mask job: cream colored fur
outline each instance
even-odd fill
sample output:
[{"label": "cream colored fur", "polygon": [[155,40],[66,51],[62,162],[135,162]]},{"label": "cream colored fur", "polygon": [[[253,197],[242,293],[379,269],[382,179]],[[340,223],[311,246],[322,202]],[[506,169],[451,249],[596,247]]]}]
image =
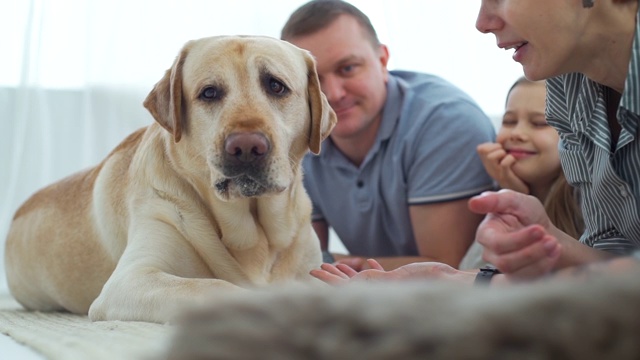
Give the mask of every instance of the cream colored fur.
[{"label": "cream colored fur", "polygon": [[[311,203],[302,185],[301,160],[307,151],[319,152],[321,143],[337,120],[320,89],[313,59],[307,52],[283,41],[265,37],[235,37],[204,38],[186,43],[172,66],[149,94],[144,103],[157,122],[130,135],[97,166],[64,179],[37,192],[16,213],[6,241],[6,270],[11,294],[27,309],[48,311],[63,310],[88,315],[93,320],[133,320],[168,322],[181,307],[210,300],[212,295],[230,289],[245,289],[294,280],[314,281],[307,273],[321,264],[319,243],[310,223]],[[264,140],[266,155],[248,165],[230,160],[229,140],[238,134]]]}]

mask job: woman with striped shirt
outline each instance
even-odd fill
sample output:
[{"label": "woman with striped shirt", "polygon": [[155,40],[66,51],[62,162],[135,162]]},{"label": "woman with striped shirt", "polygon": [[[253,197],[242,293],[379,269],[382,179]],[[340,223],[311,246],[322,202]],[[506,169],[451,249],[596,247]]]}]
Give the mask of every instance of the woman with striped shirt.
[{"label": "woman with striped shirt", "polygon": [[476,26],[482,32],[495,34],[499,48],[514,49],[513,59],[522,64],[526,77],[532,80],[547,79],[547,120],[560,134],[560,158],[567,180],[581,191],[585,229],[578,242],[553,226],[536,200],[511,192],[493,193],[471,200],[470,205],[474,211],[489,214],[478,230],[478,241],[485,246],[484,258],[505,272],[518,277],[536,277],[557,269],[582,265],[631,253],[640,247],[640,142],[637,137],[640,120],[640,30],[637,0],[483,0]]}]

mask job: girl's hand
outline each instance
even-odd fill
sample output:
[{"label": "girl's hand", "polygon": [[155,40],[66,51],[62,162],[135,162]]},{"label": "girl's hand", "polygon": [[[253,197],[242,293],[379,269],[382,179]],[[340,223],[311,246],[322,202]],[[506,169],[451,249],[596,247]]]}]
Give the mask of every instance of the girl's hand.
[{"label": "girl's hand", "polygon": [[501,189],[509,189],[520,192],[525,194],[529,194],[529,186],[513,172],[512,167],[516,160],[512,155],[507,154],[501,144],[488,142],[478,145],[477,151],[484,166],[486,171],[493,179],[497,181]]}]

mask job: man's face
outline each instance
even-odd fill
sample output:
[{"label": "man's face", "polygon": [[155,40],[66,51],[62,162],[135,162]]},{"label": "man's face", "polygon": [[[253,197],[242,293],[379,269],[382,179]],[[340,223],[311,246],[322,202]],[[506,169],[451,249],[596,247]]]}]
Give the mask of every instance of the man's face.
[{"label": "man's face", "polygon": [[342,15],[327,27],[312,34],[296,37],[289,40],[293,44],[304,49],[309,50],[316,59],[318,72],[322,89],[338,118],[338,122],[332,133],[331,137],[348,139],[359,136],[368,129],[371,124],[379,120],[386,98],[386,85],[388,74],[386,67],[388,59],[388,52],[384,45],[374,46],[366,33],[355,19],[347,15]]}]

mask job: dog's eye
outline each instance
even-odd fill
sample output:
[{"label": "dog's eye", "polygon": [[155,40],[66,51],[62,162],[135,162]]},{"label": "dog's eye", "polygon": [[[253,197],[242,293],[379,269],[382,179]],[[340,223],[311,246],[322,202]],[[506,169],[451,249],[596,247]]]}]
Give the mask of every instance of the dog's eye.
[{"label": "dog's eye", "polygon": [[220,99],[222,95],[222,93],[218,88],[210,86],[211,87],[205,87],[200,94],[200,98],[204,100],[211,101]]},{"label": "dog's eye", "polygon": [[271,78],[268,83],[269,89],[270,92],[276,95],[285,95],[288,91],[287,87],[281,82],[274,78]]}]

